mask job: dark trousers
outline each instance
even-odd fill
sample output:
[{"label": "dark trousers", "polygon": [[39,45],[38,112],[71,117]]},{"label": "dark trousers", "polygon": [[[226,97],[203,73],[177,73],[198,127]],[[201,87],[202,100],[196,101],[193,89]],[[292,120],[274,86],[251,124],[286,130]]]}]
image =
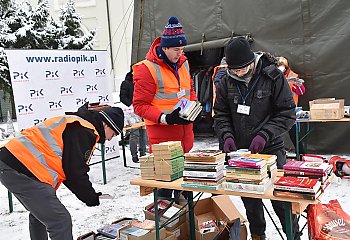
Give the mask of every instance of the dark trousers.
[{"label": "dark trousers", "polygon": [[140,156],[144,156],[146,153],[146,147],[147,139],[146,130],[141,128],[137,129],[134,129],[130,130],[130,139],[129,137],[130,151],[133,158],[139,157],[138,156],[138,151],[140,152]]},{"label": "dark trousers", "polygon": [[72,222],[70,214],[62,203],[57,198],[55,189],[50,185],[31,178],[12,169],[0,160],[0,180],[5,187],[14,195],[29,212],[29,222],[30,238],[33,240],[48,240],[48,233],[51,240],[73,240],[72,231]]},{"label": "dark trousers", "polygon": [[[261,199],[242,197],[242,200],[244,204],[251,234],[260,236],[265,234],[266,228],[266,222],[265,218],[264,213],[263,203]],[[271,202],[274,210],[279,219],[282,226],[283,231],[286,232],[286,225],[284,207],[284,203],[280,201],[276,201],[272,200]],[[267,154],[273,154],[277,156],[277,166],[280,170],[286,162],[286,154],[284,149],[278,151],[266,153]],[[296,240],[300,240],[299,226],[297,217],[294,213],[292,216],[293,232]]]},{"label": "dark trousers", "polygon": [[[289,135],[292,142],[296,150],[296,124],[294,124],[292,128],[289,131]],[[305,154],[305,149],[304,151],[303,143],[301,142],[299,142],[299,153],[301,154]],[[299,135],[299,140],[300,138],[300,133]]]},{"label": "dark trousers", "polygon": [[[266,228],[266,222],[264,214],[263,201],[260,199],[241,197],[242,200],[246,209],[246,213],[249,224],[250,231],[252,235],[256,235],[260,236],[265,234]],[[284,207],[284,203],[280,201],[276,201],[272,200],[271,202],[274,210],[279,219],[283,230],[286,234],[286,225]],[[297,215],[293,214],[292,215],[293,232],[295,236],[294,240],[295,239],[300,239],[299,231],[299,227]]]}]

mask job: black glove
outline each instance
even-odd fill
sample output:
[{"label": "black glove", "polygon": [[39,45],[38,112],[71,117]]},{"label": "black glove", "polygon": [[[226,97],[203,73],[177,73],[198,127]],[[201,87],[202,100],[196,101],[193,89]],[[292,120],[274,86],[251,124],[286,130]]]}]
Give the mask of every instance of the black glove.
[{"label": "black glove", "polygon": [[191,122],[182,118],[179,115],[179,113],[181,109],[180,107],[176,109],[169,114],[166,114],[166,123],[170,125],[176,124],[185,125],[190,124]]},{"label": "black glove", "polygon": [[97,192],[94,199],[91,200],[87,202],[86,203],[87,206],[91,207],[100,205],[99,196],[103,195],[102,194],[102,192]]}]

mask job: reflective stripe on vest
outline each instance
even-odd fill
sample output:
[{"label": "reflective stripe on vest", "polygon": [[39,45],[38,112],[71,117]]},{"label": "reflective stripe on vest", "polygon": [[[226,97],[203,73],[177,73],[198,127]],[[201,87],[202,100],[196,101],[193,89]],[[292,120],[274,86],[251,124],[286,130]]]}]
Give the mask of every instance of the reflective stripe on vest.
[{"label": "reflective stripe on vest", "polygon": [[[179,100],[178,93],[180,89],[184,91],[184,97],[190,100],[191,80],[189,70],[189,66],[186,60],[178,70],[178,74],[180,79],[180,87],[178,80],[172,71],[169,69],[161,67],[157,64],[148,60],[144,60],[134,65],[135,69],[139,64],[145,64],[149,70],[155,82],[157,87],[155,96],[151,103],[151,105],[156,107],[164,113],[168,113],[172,112],[174,107]],[[146,125],[152,125],[157,123],[155,123],[146,119],[145,120]]]},{"label": "reflective stripe on vest", "polygon": [[76,116],[65,116],[59,117],[51,118],[33,127],[26,129],[21,132],[21,135],[11,140],[6,146],[7,149],[31,172],[41,181],[50,184],[56,189],[66,178],[62,166],[63,144],[62,134],[65,129],[67,124],[78,121],[82,126],[93,130],[96,137],[96,143],[98,142],[99,136],[96,130],[92,124],[81,118]]}]

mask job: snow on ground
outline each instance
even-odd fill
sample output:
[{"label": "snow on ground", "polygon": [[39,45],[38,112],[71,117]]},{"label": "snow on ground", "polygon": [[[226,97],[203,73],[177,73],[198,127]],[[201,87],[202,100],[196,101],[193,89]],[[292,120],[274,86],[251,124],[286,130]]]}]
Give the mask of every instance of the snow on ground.
[{"label": "snow on ground", "polygon": [[[125,168],[123,165],[123,158],[121,157],[111,160],[106,163],[107,173],[107,184],[103,185],[101,164],[92,165],[89,175],[95,189],[104,193],[108,193],[114,196],[114,198],[101,200],[100,206],[94,207],[88,207],[77,199],[63,184],[57,192],[58,196],[71,214],[73,223],[73,233],[75,238],[87,232],[93,231],[102,226],[124,217],[131,217],[139,219],[144,219],[142,208],[153,201],[153,195],[139,197],[139,186],[134,186],[129,184],[131,179],[138,177],[140,172],[137,168],[139,165],[132,162],[130,152],[127,146],[126,150],[128,166],[136,168]],[[28,220],[28,213],[20,203],[14,197],[14,213],[9,213],[8,205],[7,189],[0,184],[0,240],[5,239],[18,240],[29,239]],[[341,205],[346,212],[350,215],[350,205],[345,203],[349,200],[349,194],[350,181],[337,179],[329,187],[322,201],[327,202],[331,199],[338,199]],[[201,138],[195,140],[195,144],[194,149],[218,149],[218,144],[216,138]],[[266,232],[268,239],[275,240],[280,238],[271,221],[265,213],[267,224],[267,230]],[[244,207],[239,197],[232,196],[232,200],[243,216],[245,216]],[[272,207],[269,201],[265,200],[264,201],[273,218],[277,221],[277,217],[273,212]],[[301,239],[308,239],[306,230]],[[302,226],[306,221],[302,218],[300,222]]]}]

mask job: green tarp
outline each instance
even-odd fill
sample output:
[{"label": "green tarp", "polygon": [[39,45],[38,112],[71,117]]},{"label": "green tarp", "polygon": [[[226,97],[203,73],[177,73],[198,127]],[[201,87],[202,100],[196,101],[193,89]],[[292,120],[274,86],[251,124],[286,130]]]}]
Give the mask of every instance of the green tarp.
[{"label": "green tarp", "polygon": [[[277,56],[282,55],[288,57],[292,69],[304,79],[307,92],[299,101],[304,110],[309,110],[308,101],[317,98],[332,97],[345,99],[345,105],[350,105],[348,94],[350,87],[350,66],[348,58],[350,51],[350,1],[346,0],[246,0],[193,0],[189,1],[177,0],[135,0],[133,40],[132,45],[132,64],[143,59],[154,39],[161,34],[169,17],[173,15],[177,16],[182,24],[189,44],[194,44],[196,51],[203,41],[206,47],[222,47],[223,42],[234,34],[242,35],[251,34],[254,41],[252,45],[254,50],[269,52]],[[350,123],[318,123],[311,125],[313,132],[308,136],[309,150],[321,153],[349,153]]]}]

